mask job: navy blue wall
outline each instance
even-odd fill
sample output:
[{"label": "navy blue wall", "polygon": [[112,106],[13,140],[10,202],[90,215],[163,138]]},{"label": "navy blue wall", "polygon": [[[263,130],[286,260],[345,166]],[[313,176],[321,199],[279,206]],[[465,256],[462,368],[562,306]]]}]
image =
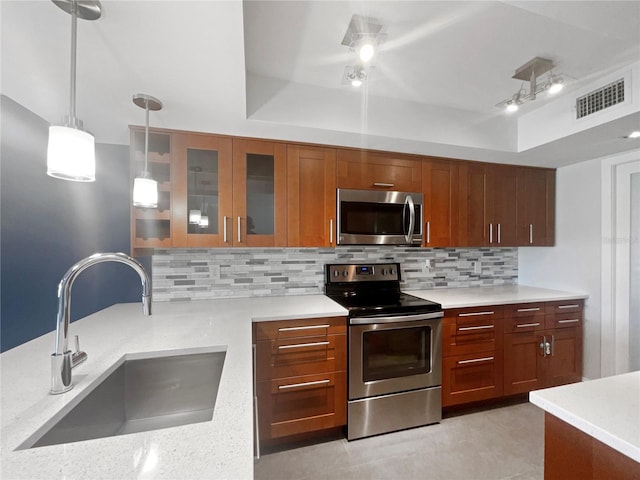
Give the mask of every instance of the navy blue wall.
[{"label": "navy blue wall", "polygon": [[[75,183],[51,178],[46,175],[46,153],[48,133],[48,123],[6,96],[1,96],[0,200],[1,212],[0,249],[1,291],[0,344],[4,351],[55,329],[57,305],[57,285],[68,268],[77,261],[96,252],[117,251],[130,253],[129,192],[129,159],[127,146],[100,144],[96,146],[96,181],[91,183]],[[74,320],[119,302],[140,302],[141,286],[138,275],[127,266],[120,264],[98,264],[80,274],[74,283],[71,313]],[[148,266],[150,258],[140,259]]]}]

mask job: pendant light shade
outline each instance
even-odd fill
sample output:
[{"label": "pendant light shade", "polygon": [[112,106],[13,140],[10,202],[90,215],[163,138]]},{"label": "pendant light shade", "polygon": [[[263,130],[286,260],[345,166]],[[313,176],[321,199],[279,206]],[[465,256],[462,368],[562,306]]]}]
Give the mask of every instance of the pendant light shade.
[{"label": "pendant light shade", "polygon": [[60,126],[50,126],[47,156],[47,175],[61,179],[82,182],[90,182],[95,181],[95,144],[94,137],[87,132],[70,127]]},{"label": "pendant light shade", "polygon": [[101,17],[101,5],[99,1],[53,0],[54,4],[72,16],[71,38],[70,85],[70,112],[64,126],[50,126],[47,154],[47,174],[53,177],[66,180],[82,182],[90,182],[95,181],[95,141],[94,136],[82,129],[82,121],[76,118],[76,55],[77,33],[77,19],[96,20]]},{"label": "pendant light shade", "polygon": [[133,205],[142,208],[157,208],[158,200],[158,189],[157,182],[150,178],[139,177],[134,179],[133,196]]},{"label": "pendant light shade", "polygon": [[149,110],[156,111],[162,109],[162,103],[158,99],[146,94],[137,94],[133,96],[133,102],[138,106],[145,109],[146,114],[145,133],[144,160],[144,170],[141,175],[134,179],[133,192],[133,205],[142,208],[157,208],[158,204],[158,186],[156,181],[151,178],[148,172],[149,115]]}]

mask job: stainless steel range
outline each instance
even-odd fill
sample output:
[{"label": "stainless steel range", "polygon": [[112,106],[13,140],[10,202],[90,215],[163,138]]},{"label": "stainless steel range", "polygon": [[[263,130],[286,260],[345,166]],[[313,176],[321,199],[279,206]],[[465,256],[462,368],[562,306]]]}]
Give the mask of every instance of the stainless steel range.
[{"label": "stainless steel range", "polygon": [[331,264],[325,266],[325,294],[348,309],[348,403],[347,436],[348,440],[439,422],[441,418],[441,325],[443,314],[442,305],[400,292],[400,263],[381,263],[377,264]]}]

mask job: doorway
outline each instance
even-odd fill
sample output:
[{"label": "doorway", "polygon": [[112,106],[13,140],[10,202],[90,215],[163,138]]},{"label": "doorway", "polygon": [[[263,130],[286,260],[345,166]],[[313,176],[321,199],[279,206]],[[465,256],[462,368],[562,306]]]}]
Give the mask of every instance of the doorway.
[{"label": "doorway", "polygon": [[640,369],[640,152],[636,151],[603,161],[603,202],[602,315],[602,376],[624,373]]}]

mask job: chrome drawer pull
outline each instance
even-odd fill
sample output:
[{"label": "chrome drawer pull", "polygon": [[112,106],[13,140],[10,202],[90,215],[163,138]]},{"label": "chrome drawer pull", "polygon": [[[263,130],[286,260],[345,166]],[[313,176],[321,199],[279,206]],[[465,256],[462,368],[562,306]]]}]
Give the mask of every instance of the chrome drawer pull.
[{"label": "chrome drawer pull", "polygon": [[289,389],[293,388],[302,387],[308,386],[319,385],[330,383],[330,382],[329,378],[324,380],[315,381],[299,383],[295,384],[283,385],[278,386],[278,389],[281,390]]},{"label": "chrome drawer pull", "polygon": [[284,345],[278,346],[278,349],[283,349],[302,348],[316,346],[318,346],[329,345],[329,341],[323,341],[319,342],[316,342],[300,344]]},{"label": "chrome drawer pull", "polygon": [[558,320],[558,323],[564,324],[565,323],[576,323],[580,321],[579,319],[572,319],[568,320]]},{"label": "chrome drawer pull", "polygon": [[490,329],[494,328],[494,325],[485,325],[483,326],[463,327],[458,328],[458,331],[466,331],[475,330]]},{"label": "chrome drawer pull", "polygon": [[561,305],[556,308],[560,309],[577,308],[580,306],[577,304],[570,304],[568,305]]},{"label": "chrome drawer pull", "polygon": [[459,361],[457,362],[459,366],[460,365],[474,363],[482,362],[486,361],[490,361],[494,360],[494,357],[492,355],[491,357],[487,357],[476,359]]},{"label": "chrome drawer pull", "polygon": [[485,311],[483,312],[465,313],[461,313],[457,315],[460,317],[477,316],[487,315],[491,315],[494,314],[494,311]]},{"label": "chrome drawer pull", "polygon": [[540,311],[540,307],[536,307],[534,308],[526,308],[518,309],[517,312],[527,312]]},{"label": "chrome drawer pull", "polygon": [[395,184],[393,183],[374,182],[373,185],[374,186],[379,187],[390,188],[395,186]]},{"label": "chrome drawer pull", "polygon": [[307,326],[291,327],[287,327],[279,328],[278,330],[279,332],[304,330],[322,328],[328,328],[331,326],[328,324],[324,324],[322,325],[313,325]]},{"label": "chrome drawer pull", "polygon": [[516,327],[519,328],[533,327],[538,326],[541,324],[539,323],[530,323],[526,324],[517,324]]}]

